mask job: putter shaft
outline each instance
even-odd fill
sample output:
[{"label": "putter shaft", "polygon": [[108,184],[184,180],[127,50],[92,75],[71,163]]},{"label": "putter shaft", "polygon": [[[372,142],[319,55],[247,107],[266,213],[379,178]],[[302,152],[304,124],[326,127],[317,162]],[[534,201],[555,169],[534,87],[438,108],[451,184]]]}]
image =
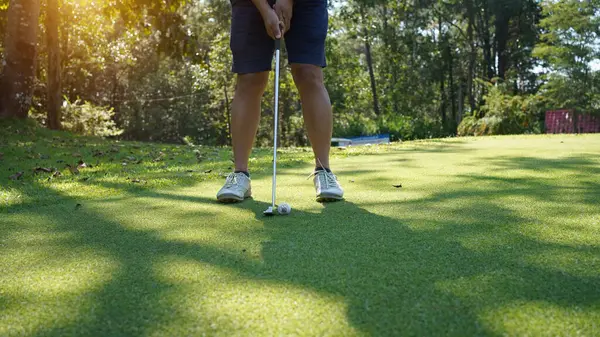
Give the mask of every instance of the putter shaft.
[{"label": "putter shaft", "polygon": [[274,94],[275,98],[274,107],[274,136],[273,167],[272,195],[272,204],[273,210],[276,209],[276,180],[277,158],[278,134],[278,118],[279,90],[280,61],[280,41],[278,38],[275,42],[275,60],[275,90]]}]

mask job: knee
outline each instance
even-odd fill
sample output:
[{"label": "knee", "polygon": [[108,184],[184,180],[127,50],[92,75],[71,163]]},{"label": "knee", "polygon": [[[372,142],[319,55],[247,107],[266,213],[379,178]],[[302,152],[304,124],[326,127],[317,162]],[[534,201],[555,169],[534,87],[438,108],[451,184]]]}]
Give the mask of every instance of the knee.
[{"label": "knee", "polygon": [[265,89],[268,82],[268,72],[262,72],[260,73],[242,74],[237,76],[236,91],[236,95],[242,94],[243,95],[262,95]]},{"label": "knee", "polygon": [[321,68],[317,66],[305,64],[292,64],[292,73],[294,80],[300,91],[304,88],[318,88],[323,86],[323,73]]}]

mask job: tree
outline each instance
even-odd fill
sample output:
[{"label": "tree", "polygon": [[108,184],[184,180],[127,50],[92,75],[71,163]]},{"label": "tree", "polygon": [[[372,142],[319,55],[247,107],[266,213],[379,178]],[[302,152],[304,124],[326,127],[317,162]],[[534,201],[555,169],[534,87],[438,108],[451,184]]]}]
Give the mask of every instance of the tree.
[{"label": "tree", "polygon": [[58,0],[47,0],[46,15],[46,27],[48,58],[48,76],[47,93],[48,97],[47,104],[47,124],[50,129],[61,129],[61,65],[59,35],[59,21],[60,21]]},{"label": "tree", "polygon": [[4,45],[5,49],[4,64],[0,81],[0,117],[13,117],[24,119],[28,117],[28,113],[31,106],[35,79],[37,56],[37,42],[38,20],[40,9],[39,0],[11,0],[8,9],[8,19]]}]

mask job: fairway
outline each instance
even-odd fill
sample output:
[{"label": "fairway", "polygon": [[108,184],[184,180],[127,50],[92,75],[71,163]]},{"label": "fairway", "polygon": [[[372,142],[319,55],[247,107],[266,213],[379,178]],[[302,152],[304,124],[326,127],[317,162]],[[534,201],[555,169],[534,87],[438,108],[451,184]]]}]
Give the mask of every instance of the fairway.
[{"label": "fairway", "polygon": [[[256,150],[251,161],[254,198],[237,205],[218,205],[214,200],[231,163],[228,149],[103,141],[47,131],[1,137],[0,191],[0,336],[475,336],[600,336],[600,135],[512,136],[434,140],[333,151],[332,166],[346,192],[346,201],[324,205],[314,202],[310,152],[303,148],[282,150],[278,178],[278,201],[292,205],[292,215],[266,218],[261,214],[271,202],[270,149]],[[35,167],[57,167],[63,174],[52,178],[52,173],[31,173]],[[65,164],[85,162],[78,175],[71,174]],[[25,173],[19,180],[8,179],[19,170]]]}]

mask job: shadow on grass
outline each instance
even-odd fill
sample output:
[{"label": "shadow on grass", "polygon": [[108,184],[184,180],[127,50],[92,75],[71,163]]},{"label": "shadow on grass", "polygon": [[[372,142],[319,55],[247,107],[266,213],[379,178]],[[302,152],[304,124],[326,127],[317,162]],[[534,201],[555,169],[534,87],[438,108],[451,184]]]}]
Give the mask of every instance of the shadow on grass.
[{"label": "shadow on grass", "polygon": [[[189,319],[180,309],[177,296],[189,296],[181,284],[166,281],[157,276],[155,268],[160,261],[172,257],[208,264],[234,273],[245,279],[278,284],[288,284],[325,294],[341,297],[347,305],[347,319],[351,326],[366,334],[380,336],[405,335],[501,335],[505,332],[493,325],[494,318],[484,316],[516,303],[533,302],[549,303],[565,310],[582,311],[595,309],[600,298],[596,288],[600,281],[598,273],[586,276],[555,266],[554,261],[540,264],[530,260],[551,252],[563,256],[579,256],[578,261],[591,268],[595,262],[585,256],[600,256],[600,247],[594,246],[560,244],[540,240],[521,233],[521,226],[530,221],[495,203],[489,191],[470,189],[470,185],[457,183],[451,192],[443,191],[429,197],[390,207],[426,210],[431,212],[398,212],[394,218],[372,213],[349,201],[327,205],[317,214],[297,210],[289,217],[263,218],[262,213],[268,204],[252,200],[242,204],[222,207],[226,209],[251,210],[264,226],[237,232],[239,239],[256,235],[269,238],[262,245],[261,262],[222,246],[164,239],[159,229],[138,230],[83,207],[75,218],[71,206],[77,201],[54,191],[58,209],[48,213],[33,206],[19,210],[19,214],[52,217],[55,234],[69,234],[58,242],[65,250],[89,249],[114,259],[119,267],[101,288],[83,296],[93,302],[94,309],[75,318],[72,323],[36,332],[38,336],[87,335],[134,336],[150,335],[174,320],[183,319],[193,323],[196,330],[210,333],[211,323],[201,311]],[[213,199],[133,188],[126,184],[109,184],[128,193],[119,211],[146,217],[147,210],[127,208],[137,197],[197,204],[213,204]],[[521,188],[507,189],[504,194],[539,198],[551,191],[559,193],[559,182],[530,180],[513,181],[481,176],[464,178],[465,182],[484,180],[497,187],[518,183]],[[563,163],[560,169],[576,171],[583,164],[595,169],[595,163],[578,162]],[[530,167],[526,160],[516,158],[497,165]],[[171,215],[162,213],[152,221],[174,226]],[[600,193],[598,184],[571,193]],[[452,208],[441,218],[435,211],[448,204]],[[536,160],[532,171],[544,166],[545,161]],[[1,302],[0,311],[11,310],[7,303]],[[200,214],[177,214],[191,218]],[[176,334],[187,333],[183,325]],[[459,205],[452,204],[458,199],[466,199]],[[590,326],[581,326],[582,330],[589,331]],[[17,230],[14,226],[4,231]]]}]

